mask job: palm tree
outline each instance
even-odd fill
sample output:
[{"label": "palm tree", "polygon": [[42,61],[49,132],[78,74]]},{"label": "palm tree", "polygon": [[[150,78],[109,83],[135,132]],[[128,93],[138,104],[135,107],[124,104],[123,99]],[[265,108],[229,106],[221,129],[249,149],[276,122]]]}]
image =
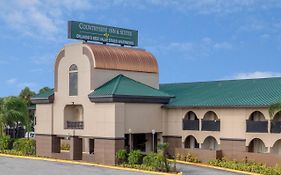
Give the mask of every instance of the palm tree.
[{"label": "palm tree", "polygon": [[30,99],[31,97],[36,95],[36,93],[32,91],[31,91],[29,87],[26,87],[20,92],[19,96],[20,98],[21,96],[22,100],[23,98],[29,107],[31,103]]},{"label": "palm tree", "polygon": [[281,102],[279,102],[272,104],[269,108],[269,114],[271,119],[273,119],[274,116],[276,112],[277,112],[281,111]]},{"label": "palm tree", "polygon": [[[5,126],[9,126],[15,129],[13,130],[18,132],[19,126],[25,126],[28,131],[30,131],[30,123],[29,118],[27,105],[24,99],[23,99],[19,97],[6,97],[2,102],[1,108],[2,108],[0,113],[1,113],[2,122]],[[14,133],[14,137],[16,137],[15,132]]]}]

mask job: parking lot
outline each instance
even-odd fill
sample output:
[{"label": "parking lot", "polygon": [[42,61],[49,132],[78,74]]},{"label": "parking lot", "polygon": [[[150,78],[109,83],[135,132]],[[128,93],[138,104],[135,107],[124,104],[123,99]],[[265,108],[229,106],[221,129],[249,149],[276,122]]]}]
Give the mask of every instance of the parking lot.
[{"label": "parking lot", "polygon": [[[91,175],[95,174],[104,175],[143,175],[147,173],[136,172],[120,170],[108,168],[104,168],[95,166],[89,166],[64,163],[53,162],[41,160],[34,160],[18,158],[0,157],[0,174],[7,175],[75,175]],[[187,165],[182,165],[178,164],[177,166],[179,170],[183,172],[183,174],[194,175],[236,175],[236,173],[232,173],[218,170]]]}]

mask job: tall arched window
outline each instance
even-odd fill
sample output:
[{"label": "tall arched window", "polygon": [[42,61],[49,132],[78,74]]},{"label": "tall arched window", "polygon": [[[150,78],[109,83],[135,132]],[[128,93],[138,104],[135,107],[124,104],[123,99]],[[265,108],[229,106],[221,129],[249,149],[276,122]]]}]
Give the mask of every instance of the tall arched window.
[{"label": "tall arched window", "polygon": [[69,69],[69,96],[77,96],[78,94],[78,70],[77,65],[73,64],[72,64]]}]

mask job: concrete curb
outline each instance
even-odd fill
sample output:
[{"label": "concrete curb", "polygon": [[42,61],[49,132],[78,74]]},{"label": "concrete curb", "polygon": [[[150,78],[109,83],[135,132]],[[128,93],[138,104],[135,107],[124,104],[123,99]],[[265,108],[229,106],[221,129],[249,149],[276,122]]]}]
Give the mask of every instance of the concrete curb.
[{"label": "concrete curb", "polygon": [[[231,172],[243,174],[248,175],[262,175],[260,174],[248,172],[237,170],[235,170],[227,168],[219,167],[206,164],[200,163],[185,162],[185,161],[176,160],[177,163],[196,166],[207,168],[210,168],[220,170]],[[171,159],[169,159],[169,161],[174,161]]]},{"label": "concrete curb", "polygon": [[142,170],[132,168],[128,168],[116,166],[105,165],[101,164],[90,163],[77,161],[67,160],[56,159],[40,157],[24,156],[13,155],[0,153],[0,158],[1,156],[3,157],[18,158],[25,159],[36,160],[40,160],[54,162],[64,163],[71,164],[82,165],[89,166],[93,166],[105,168],[120,170],[122,170],[136,172],[151,174],[164,175],[181,175],[182,173],[182,172],[175,174],[177,173],[169,173],[157,172]]}]

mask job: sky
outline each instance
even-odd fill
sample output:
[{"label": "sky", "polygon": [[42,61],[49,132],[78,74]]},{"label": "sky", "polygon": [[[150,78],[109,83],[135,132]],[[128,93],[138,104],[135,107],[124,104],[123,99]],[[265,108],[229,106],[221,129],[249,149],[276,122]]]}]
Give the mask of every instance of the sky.
[{"label": "sky", "polygon": [[36,91],[45,86],[53,87],[54,81],[53,69],[55,56],[65,44],[80,41],[67,38],[67,21],[73,20],[108,25],[138,30],[139,34],[139,47],[151,52],[157,59],[159,66],[160,83],[207,81],[229,79],[262,78],[266,77],[281,76],[281,0],[275,0],[177,0],[58,0],[0,0],[0,96],[18,95],[21,89],[27,86]]}]

